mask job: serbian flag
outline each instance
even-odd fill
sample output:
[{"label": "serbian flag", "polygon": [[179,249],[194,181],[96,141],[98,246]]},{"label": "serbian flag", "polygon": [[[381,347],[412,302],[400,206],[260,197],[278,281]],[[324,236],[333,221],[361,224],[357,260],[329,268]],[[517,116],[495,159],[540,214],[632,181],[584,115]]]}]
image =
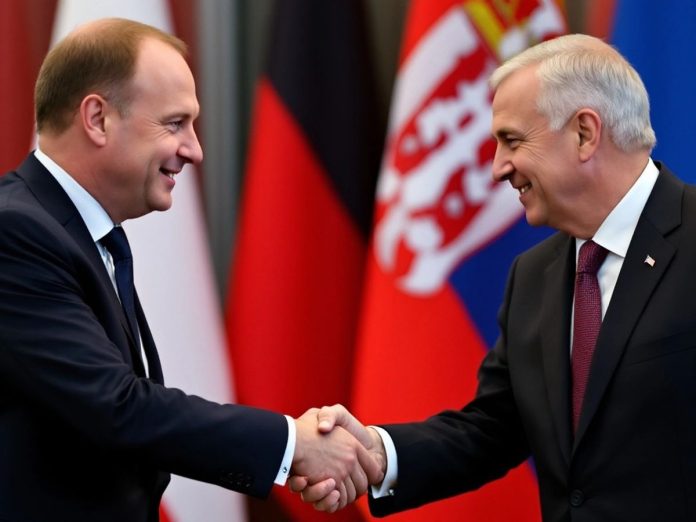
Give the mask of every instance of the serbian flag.
[{"label": "serbian flag", "polygon": [[652,2],[648,0],[615,0],[615,12],[606,12],[610,17],[613,13],[613,27],[610,40],[638,71],[646,86],[651,101],[651,120],[657,136],[657,146],[653,153],[653,157],[664,162],[687,182],[696,183],[696,172],[693,167],[693,144],[690,138],[696,107],[696,99],[692,89],[696,82],[696,71],[693,66],[693,56],[696,45],[696,2],[686,2],[675,0]]},{"label": "serbian flag", "polygon": [[[491,138],[491,98],[487,78],[500,62],[535,43],[565,33],[566,27],[561,11],[551,0],[531,0],[512,3],[489,0],[414,0],[410,6],[393,98],[384,156],[378,184],[374,230],[369,253],[363,313],[356,357],[353,409],[357,417],[368,424],[419,420],[447,408],[459,409],[475,395],[477,367],[497,337],[496,314],[502,299],[507,272],[514,256],[550,233],[528,227],[516,192],[507,183],[495,184],[490,177],[495,144]],[[541,518],[534,470],[526,463],[503,478],[474,492],[394,516],[395,521],[537,521]]]},{"label": "serbian flag", "polygon": [[[376,121],[361,1],[349,0],[296,0],[276,2],[266,67],[258,81],[239,226],[228,297],[227,324],[239,402],[298,416],[311,407],[349,401],[353,358],[365,260],[383,135]],[[361,520],[353,505],[332,517],[317,512],[285,488],[276,487],[270,501],[252,503],[252,517],[261,520]]]},{"label": "serbian flag", "polygon": [[[173,207],[168,212],[154,213],[125,223],[135,260],[134,267],[136,286],[159,352],[167,385],[220,402],[233,402],[233,386],[224,333],[222,314],[215,289],[195,169],[189,164],[177,178]],[[246,517],[242,496],[222,488],[180,477],[174,476],[163,497],[162,522],[185,522],[201,520],[218,522],[243,521]],[[53,33],[54,44],[78,25],[101,17],[123,17],[143,22],[173,33],[173,21],[169,3],[165,0],[61,0],[58,5]]]}]

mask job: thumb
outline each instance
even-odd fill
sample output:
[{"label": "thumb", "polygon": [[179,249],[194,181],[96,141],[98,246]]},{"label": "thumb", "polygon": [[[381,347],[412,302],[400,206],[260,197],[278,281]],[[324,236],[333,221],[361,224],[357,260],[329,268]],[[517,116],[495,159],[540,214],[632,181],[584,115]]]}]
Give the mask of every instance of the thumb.
[{"label": "thumb", "polygon": [[320,409],[317,415],[318,427],[319,431],[323,433],[329,433],[337,425],[345,426],[345,416],[348,412],[344,407],[339,404],[332,406],[325,406]]},{"label": "thumb", "polygon": [[358,440],[362,445],[368,449],[372,448],[373,442],[368,431],[363,424],[358,421],[343,405],[337,404],[330,407],[323,407],[319,412],[317,416],[319,425],[318,426],[319,431],[326,434],[336,426],[341,426]]}]

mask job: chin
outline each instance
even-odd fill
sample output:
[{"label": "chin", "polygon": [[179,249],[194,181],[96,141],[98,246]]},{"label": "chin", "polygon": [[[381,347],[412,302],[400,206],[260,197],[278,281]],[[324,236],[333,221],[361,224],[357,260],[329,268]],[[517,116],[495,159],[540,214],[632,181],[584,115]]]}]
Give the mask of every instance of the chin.
[{"label": "chin", "polygon": [[532,212],[528,211],[525,214],[526,220],[529,225],[534,227],[545,226],[548,222]]},{"label": "chin", "polygon": [[173,201],[171,197],[169,198],[164,198],[160,200],[152,202],[149,209],[151,211],[164,211],[168,210],[172,207]]}]

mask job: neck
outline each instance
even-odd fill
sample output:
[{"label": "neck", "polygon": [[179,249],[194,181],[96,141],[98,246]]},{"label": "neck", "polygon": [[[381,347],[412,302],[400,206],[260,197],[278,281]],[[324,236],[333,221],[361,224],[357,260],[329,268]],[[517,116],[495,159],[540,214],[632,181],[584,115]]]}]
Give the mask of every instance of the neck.
[{"label": "neck", "polygon": [[89,145],[81,143],[79,139],[71,135],[70,130],[59,135],[42,133],[39,137],[38,143],[41,150],[66,172],[94,198],[107,212],[114,222],[120,222],[110,211],[105,199],[99,189],[99,181],[94,174],[103,171],[98,163],[98,159],[93,149],[89,150]]},{"label": "neck", "polygon": [[633,186],[643,172],[649,160],[649,151],[642,151],[627,153],[615,149],[612,153],[599,157],[594,157],[588,167],[588,186],[582,201],[573,212],[572,221],[564,226],[555,227],[574,237],[584,239],[592,238],[603,222]]}]

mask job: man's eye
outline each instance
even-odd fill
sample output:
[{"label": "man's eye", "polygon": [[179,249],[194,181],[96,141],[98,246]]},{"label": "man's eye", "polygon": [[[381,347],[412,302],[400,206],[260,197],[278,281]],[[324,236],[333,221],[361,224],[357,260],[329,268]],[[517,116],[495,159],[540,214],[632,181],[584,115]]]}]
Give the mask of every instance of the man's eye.
[{"label": "man's eye", "polygon": [[504,140],[508,147],[515,149],[518,146],[520,142],[519,138],[511,136],[506,136]]},{"label": "man's eye", "polygon": [[183,126],[183,121],[181,120],[174,120],[176,121],[171,121],[167,124],[171,129],[176,131],[182,128]]}]

